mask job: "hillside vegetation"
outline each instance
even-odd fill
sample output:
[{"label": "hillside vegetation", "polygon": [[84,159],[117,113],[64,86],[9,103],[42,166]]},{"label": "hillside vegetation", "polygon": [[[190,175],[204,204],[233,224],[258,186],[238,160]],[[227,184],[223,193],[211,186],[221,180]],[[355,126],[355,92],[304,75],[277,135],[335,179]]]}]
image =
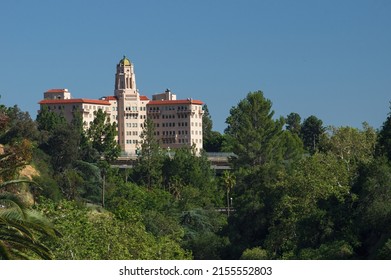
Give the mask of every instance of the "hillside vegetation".
[{"label": "hillside vegetation", "polygon": [[231,169],[218,175],[213,171],[205,154],[197,155],[192,148],[184,148],[171,152],[161,149],[154,135],[153,123],[146,121],[142,139],[141,153],[134,167],[123,169],[114,168],[111,164],[120,152],[115,140],[115,127],[108,122],[103,112],[98,111],[93,125],[85,132],[78,111],[72,123],[44,108],[34,121],[17,107],[0,106],[0,259],[265,259],[391,259],[391,116],[386,116],[383,126],[377,131],[364,122],[362,128],[324,126],[322,121],[314,115],[302,120],[299,114],[292,113],[285,117],[275,118],[270,100],[260,91],[250,93],[231,109],[226,121],[227,127],[223,134],[213,131],[212,119],[206,106],[203,122],[204,147],[208,151],[227,151],[236,154],[230,160]]}]

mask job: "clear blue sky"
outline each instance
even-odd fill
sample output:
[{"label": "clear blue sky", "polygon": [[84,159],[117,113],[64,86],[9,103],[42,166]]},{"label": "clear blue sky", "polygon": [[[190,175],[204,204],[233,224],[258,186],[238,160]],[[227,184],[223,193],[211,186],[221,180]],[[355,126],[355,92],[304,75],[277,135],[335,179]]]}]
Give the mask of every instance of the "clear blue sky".
[{"label": "clear blue sky", "polygon": [[73,0],[57,1],[3,0],[0,4],[0,101],[9,106],[17,104],[35,119],[39,101],[45,90],[52,88],[68,88],[75,97],[97,98],[113,94],[115,67],[124,54],[129,57],[135,66],[137,86],[142,94],[149,96],[169,88],[180,97],[200,99],[207,103],[214,122],[214,130],[223,131],[226,126],[225,121],[231,107],[235,105],[251,91],[261,90],[272,101],[276,118],[296,111],[303,118],[314,115],[323,120],[325,125],[361,127],[363,120],[376,128],[380,127],[387,116],[391,94],[391,0],[315,0],[299,1],[283,0],[229,1],[206,0],[188,1],[184,0],[102,1]]}]

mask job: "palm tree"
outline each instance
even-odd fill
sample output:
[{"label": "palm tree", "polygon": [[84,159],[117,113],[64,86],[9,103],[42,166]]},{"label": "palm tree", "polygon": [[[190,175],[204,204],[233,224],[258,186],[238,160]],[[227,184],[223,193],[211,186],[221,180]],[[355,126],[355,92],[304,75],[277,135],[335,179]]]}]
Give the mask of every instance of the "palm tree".
[{"label": "palm tree", "polygon": [[230,200],[229,195],[236,183],[236,178],[234,174],[228,171],[224,171],[222,175],[222,179],[226,190],[227,208],[227,213],[228,217],[230,213]]},{"label": "palm tree", "polygon": [[[44,259],[52,259],[52,255],[49,249],[38,240],[39,235],[52,236],[58,236],[59,234],[52,226],[49,222],[36,211],[30,210],[20,198],[13,194],[6,192],[2,192],[0,195],[0,259],[28,259],[37,257]],[[0,190],[5,188],[6,186],[26,182],[26,180],[13,180],[0,183]]]}]

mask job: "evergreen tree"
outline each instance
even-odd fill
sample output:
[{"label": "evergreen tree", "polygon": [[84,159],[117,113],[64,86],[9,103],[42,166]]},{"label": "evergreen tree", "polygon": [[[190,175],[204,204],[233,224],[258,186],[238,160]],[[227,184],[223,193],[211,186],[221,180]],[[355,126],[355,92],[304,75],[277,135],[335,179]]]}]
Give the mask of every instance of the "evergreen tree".
[{"label": "evergreen tree", "polygon": [[321,138],[325,131],[322,120],[319,119],[313,115],[304,120],[304,121],[301,127],[301,137],[305,148],[310,154],[314,154],[319,149],[319,145]]},{"label": "evergreen tree", "polygon": [[264,164],[278,158],[281,158],[281,153],[277,152],[280,148],[279,137],[282,132],[282,127],[284,123],[284,119],[273,120],[274,111],[271,110],[272,104],[270,100],[266,99],[261,91],[249,93],[246,98],[240,101],[237,106],[233,107],[230,111],[230,115],[226,121],[228,125],[226,132],[232,143],[233,152],[238,156],[232,159],[234,166],[241,167],[249,167]]},{"label": "evergreen tree", "polygon": [[116,139],[117,133],[116,124],[110,122],[110,117],[100,108],[96,113],[94,120],[90,124],[90,126],[86,134],[90,142],[92,147],[97,151],[101,158],[108,162],[112,161],[118,157],[120,153],[120,148],[117,143]]},{"label": "evergreen tree", "polygon": [[292,133],[298,135],[300,135],[301,127],[301,118],[299,114],[292,112],[287,116],[285,120],[286,122],[286,129]]},{"label": "evergreen tree", "polygon": [[379,156],[385,155],[390,161],[391,159],[391,101],[390,104],[390,111],[387,118],[384,122],[378,136],[378,139],[376,147],[376,154]]},{"label": "evergreen tree", "polygon": [[162,149],[160,147],[155,135],[155,131],[154,124],[151,119],[147,119],[144,124],[144,128],[142,133],[140,137],[142,142],[140,154],[138,158],[138,161],[134,169],[134,174],[135,180],[139,183],[148,187],[149,188],[162,186],[163,175],[162,171],[164,156]]}]

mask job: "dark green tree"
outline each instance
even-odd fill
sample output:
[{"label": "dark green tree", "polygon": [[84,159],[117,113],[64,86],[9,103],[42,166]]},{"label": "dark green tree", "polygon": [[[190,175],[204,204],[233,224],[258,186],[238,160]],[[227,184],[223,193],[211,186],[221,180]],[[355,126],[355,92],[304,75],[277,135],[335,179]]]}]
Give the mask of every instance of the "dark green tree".
[{"label": "dark green tree", "polygon": [[42,147],[51,157],[52,164],[53,168],[56,172],[61,172],[66,169],[71,168],[72,164],[79,158],[79,151],[80,135],[71,125],[67,124],[58,127],[53,131],[53,135],[49,138],[46,144]]},{"label": "dark green tree", "polygon": [[233,203],[230,202],[231,198],[230,199],[230,194],[236,183],[236,180],[235,175],[228,171],[224,171],[222,177],[221,176],[222,181],[222,185],[223,184],[226,191],[226,197],[227,215],[229,216],[232,205],[231,204]]},{"label": "dark green tree", "polygon": [[302,125],[301,128],[301,136],[304,146],[304,147],[310,154],[314,154],[315,152],[319,150],[319,145],[321,138],[323,135],[325,131],[322,120],[321,120],[316,117],[312,115],[304,120]]},{"label": "dark green tree", "polygon": [[388,114],[387,118],[383,123],[382,127],[380,130],[376,147],[376,154],[379,156],[385,155],[390,161],[391,159],[391,101],[390,103],[390,111]]},{"label": "dark green tree", "polygon": [[66,124],[66,120],[64,116],[55,112],[49,110],[48,106],[43,106],[39,112],[36,120],[38,124],[38,129],[41,131],[53,132],[55,129]]},{"label": "dark green tree", "polygon": [[203,109],[204,113],[202,121],[203,129],[203,150],[207,152],[220,152],[222,149],[224,138],[224,137],[221,133],[217,131],[213,131],[213,122],[207,106],[206,103],[203,107]]},{"label": "dark green tree", "polygon": [[8,127],[0,137],[0,143],[9,143],[13,141],[19,141],[25,139],[29,139],[27,140],[33,141],[37,140],[38,136],[38,132],[36,123],[32,120],[28,112],[21,111],[19,107],[17,105],[7,108],[3,107],[3,112],[8,119],[7,125]]},{"label": "dark green tree", "polygon": [[202,119],[202,127],[203,139],[206,140],[210,139],[213,126],[213,122],[208,108],[207,104],[204,104],[202,108],[204,112]]},{"label": "dark green tree", "polygon": [[366,259],[390,259],[391,255],[389,249],[391,236],[391,167],[386,157],[378,157],[372,162],[362,167],[360,170],[359,176],[353,190],[357,194],[359,198],[356,205],[357,209],[355,213],[356,221],[355,226],[359,229],[361,245],[357,251],[361,258]]},{"label": "dark green tree", "polygon": [[91,122],[89,127],[86,133],[88,139],[91,143],[92,148],[93,148],[97,151],[101,158],[108,162],[112,161],[118,157],[120,153],[120,147],[115,139],[117,135],[116,123],[111,123],[110,118],[101,108],[96,113],[94,120]]},{"label": "dark green tree", "polygon": [[301,127],[301,118],[299,114],[297,113],[292,112],[287,116],[285,120],[286,122],[286,129],[292,133],[298,135],[300,135]]},{"label": "dark green tree", "polygon": [[226,121],[228,125],[226,132],[232,143],[233,152],[238,156],[232,159],[234,166],[247,167],[261,165],[281,157],[281,153],[275,151],[280,149],[279,137],[282,132],[282,128],[284,123],[284,119],[273,120],[274,111],[271,110],[272,102],[264,97],[261,90],[256,92],[250,92],[245,99],[241,100],[238,104],[230,110],[230,115]]},{"label": "dark green tree", "polygon": [[135,181],[149,188],[158,187],[162,187],[163,174],[162,171],[163,163],[165,155],[163,151],[160,147],[155,135],[155,131],[154,124],[151,119],[147,119],[144,124],[144,128],[142,133],[140,137],[142,142],[140,154],[136,165],[134,169],[134,177]]}]

